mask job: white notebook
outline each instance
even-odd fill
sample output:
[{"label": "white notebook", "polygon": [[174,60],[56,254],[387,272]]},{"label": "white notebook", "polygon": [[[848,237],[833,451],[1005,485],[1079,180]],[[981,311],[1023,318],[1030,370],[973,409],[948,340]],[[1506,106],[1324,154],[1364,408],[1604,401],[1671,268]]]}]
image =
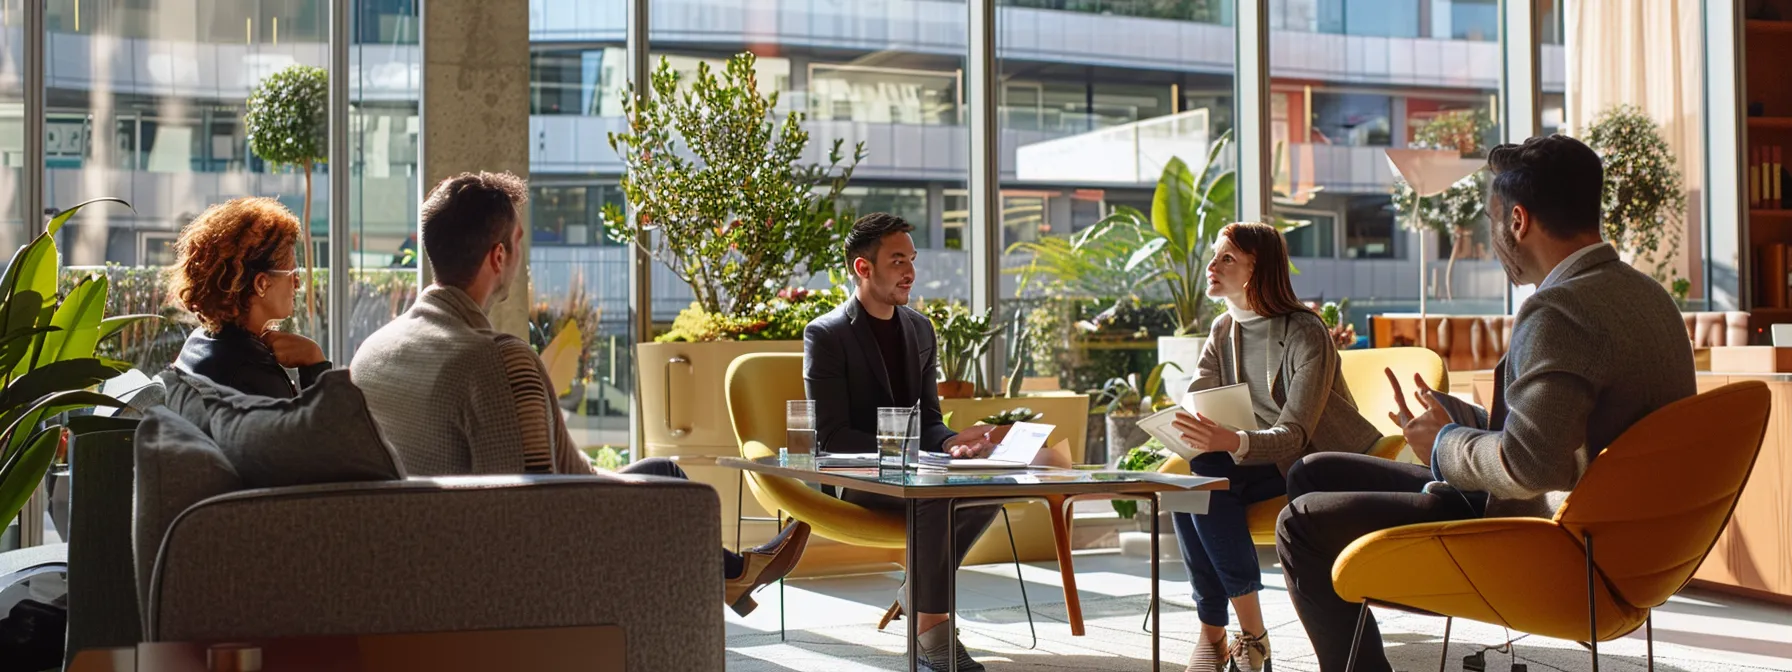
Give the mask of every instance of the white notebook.
[{"label": "white notebook", "polygon": [[1138,426],[1185,460],[1201,454],[1184,443],[1173,424],[1178,411],[1202,415],[1226,428],[1233,430],[1256,430],[1261,428],[1254,414],[1248,385],[1242,383],[1186,393],[1178,405],[1158,412],[1140,420]]}]

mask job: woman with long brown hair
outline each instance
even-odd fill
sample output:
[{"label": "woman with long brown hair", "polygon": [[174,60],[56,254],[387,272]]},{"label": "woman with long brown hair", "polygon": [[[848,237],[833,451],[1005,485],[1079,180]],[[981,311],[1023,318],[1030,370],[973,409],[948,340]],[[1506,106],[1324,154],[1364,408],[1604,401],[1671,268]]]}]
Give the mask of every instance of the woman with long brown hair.
[{"label": "woman with long brown hair", "polygon": [[[1224,300],[1228,310],[1214,321],[1191,391],[1237,384],[1247,385],[1258,428],[1226,429],[1205,417],[1179,413],[1175,424],[1187,446],[1202,453],[1189,461],[1192,473],[1229,479],[1229,489],[1212,493],[1206,514],[1176,513],[1173,519],[1193,587],[1202,629],[1187,669],[1191,672],[1218,672],[1230,662],[1243,672],[1263,672],[1269,668],[1270,650],[1257,593],[1262,587],[1258,557],[1246,517],[1247,506],[1286,494],[1285,471],[1302,455],[1323,451],[1367,452],[1381,435],[1358,411],[1342,377],[1336,348],[1323,321],[1294,295],[1285,240],[1276,228],[1262,223],[1233,223],[1222,229],[1207,269],[1207,296]],[[1226,643],[1227,601],[1238,614],[1240,630],[1228,648]]]},{"label": "woman with long brown hair", "polygon": [[[169,271],[168,295],[198,319],[201,326],[190,334],[174,366],[245,393],[280,398],[292,398],[331,367],[318,344],[304,336],[278,331],[270,326],[292,315],[297,292],[304,279],[304,270],[297,267],[296,245],[301,233],[297,217],[272,198],[240,198],[212,206],[185,227],[176,245],[177,262]],[[300,383],[295,385],[287,369],[297,369]]]}]

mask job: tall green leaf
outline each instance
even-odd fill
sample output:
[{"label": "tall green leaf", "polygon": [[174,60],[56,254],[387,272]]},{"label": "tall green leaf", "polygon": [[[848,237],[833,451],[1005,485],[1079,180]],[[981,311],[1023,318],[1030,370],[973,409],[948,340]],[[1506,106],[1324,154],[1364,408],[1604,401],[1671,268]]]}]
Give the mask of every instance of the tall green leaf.
[{"label": "tall green leaf", "polygon": [[49,220],[46,225],[46,231],[47,235],[53,236],[73,217],[83,208],[94,203],[107,202],[117,203],[123,205],[134,213],[134,209],[127,201],[114,197],[98,197],[75,205],[60,212]]},{"label": "tall green leaf", "polygon": [[1236,172],[1228,170],[1222,173],[1206,186],[1203,196],[1201,231],[1202,241],[1216,241],[1220,231],[1232,218],[1236,210]]},{"label": "tall green leaf", "polygon": [[1168,241],[1164,238],[1153,238],[1137,249],[1127,261],[1126,270],[1131,271],[1148,261],[1164,247]]},{"label": "tall green leaf", "polygon": [[121,316],[108,317],[101,320],[97,333],[97,341],[102,341],[120,334],[123,330],[140,323],[164,320],[163,316],[151,314],[134,314]]},{"label": "tall green leaf", "polygon": [[28,291],[36,293],[43,304],[52,303],[57,293],[58,254],[53,237],[40,234],[22,249],[15,257],[12,264],[7,268],[5,277],[0,282],[15,297],[20,293]]},{"label": "tall green leaf", "polygon": [[49,395],[61,392],[87,389],[117,376],[121,372],[95,357],[51,362],[40,366],[17,378],[0,393],[0,410],[9,410],[35,401]]},{"label": "tall green leaf", "polygon": [[51,325],[61,329],[46,336],[43,354],[39,359],[38,367],[50,362],[93,357],[99,337],[99,328],[108,296],[109,284],[104,276],[90,275],[78,282],[62,301],[52,318]]},{"label": "tall green leaf", "polygon": [[1186,250],[1189,244],[1190,228],[1188,219],[1193,212],[1196,196],[1193,176],[1187,164],[1179,158],[1172,158],[1165,166],[1153,197],[1151,217],[1152,228],[1161,236],[1169,240],[1175,250]]},{"label": "tall green leaf", "polygon": [[53,460],[61,437],[61,427],[50,427],[32,435],[25,449],[12,456],[0,466],[0,520],[10,520],[17,516],[32,493],[36,491]]}]

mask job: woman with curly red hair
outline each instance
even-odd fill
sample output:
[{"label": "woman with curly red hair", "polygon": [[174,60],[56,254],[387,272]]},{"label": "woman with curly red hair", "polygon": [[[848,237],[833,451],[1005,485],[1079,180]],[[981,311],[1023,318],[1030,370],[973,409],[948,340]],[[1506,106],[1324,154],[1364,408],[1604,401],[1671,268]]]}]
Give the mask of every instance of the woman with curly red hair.
[{"label": "woman with curly red hair", "polygon": [[[272,325],[291,316],[304,271],[297,267],[296,245],[301,225],[291,212],[271,198],[240,198],[212,206],[185,227],[176,245],[177,260],[169,275],[169,296],[198,319],[200,327],[192,332],[174,366],[248,394],[290,399],[331,367],[318,344],[304,336],[273,330]],[[286,368],[298,369],[299,383],[296,387]]]}]

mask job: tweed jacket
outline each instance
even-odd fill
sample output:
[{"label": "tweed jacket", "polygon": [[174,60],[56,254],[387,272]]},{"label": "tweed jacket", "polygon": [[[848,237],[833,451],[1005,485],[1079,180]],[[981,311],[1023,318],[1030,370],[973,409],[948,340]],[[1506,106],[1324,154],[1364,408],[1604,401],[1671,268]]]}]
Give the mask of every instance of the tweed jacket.
[{"label": "tweed jacket", "polygon": [[1655,410],[1696,393],[1695,368],[1684,322],[1671,297],[1656,281],[1621,261],[1611,245],[1593,249],[1553,275],[1519,309],[1507,354],[1496,369],[1496,387],[1491,411],[1482,418],[1488,430],[1453,424],[1440,431],[1433,449],[1434,472],[1460,490],[1488,493],[1487,516],[1552,517],[1598,453],[1632,425]]},{"label": "tweed jacket", "polygon": [[[1263,319],[1270,320],[1269,361],[1281,363],[1271,375],[1270,388],[1274,403],[1281,411],[1274,427],[1249,432],[1249,447],[1239,464],[1274,464],[1285,474],[1295,461],[1310,453],[1332,451],[1365,453],[1382,435],[1360,414],[1342,375],[1339,355],[1326,327],[1317,315],[1303,311]],[[1240,383],[1242,329],[1229,313],[1215,319],[1190,391]]]}]

